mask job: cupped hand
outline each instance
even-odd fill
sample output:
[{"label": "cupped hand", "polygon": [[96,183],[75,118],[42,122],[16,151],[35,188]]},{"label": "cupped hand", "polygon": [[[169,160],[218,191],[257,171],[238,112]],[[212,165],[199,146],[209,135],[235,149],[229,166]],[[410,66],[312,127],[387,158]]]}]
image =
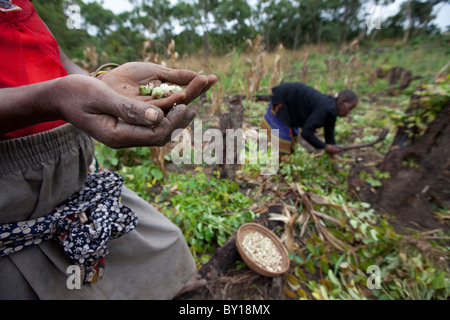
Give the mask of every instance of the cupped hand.
[{"label": "cupped hand", "polygon": [[[129,62],[118,67],[110,71],[101,77],[101,81],[107,84],[118,93],[127,97],[151,103],[165,112],[168,112],[174,105],[179,104],[187,105],[203,93],[210,89],[217,81],[217,77],[213,75],[199,75],[193,71],[181,69],[171,69],[157,64],[145,62]],[[155,99],[150,96],[142,96],[139,91],[139,86],[152,83],[157,86],[166,82],[181,86],[186,86],[183,91],[178,92],[166,98]]]},{"label": "cupped hand", "polygon": [[70,122],[97,140],[112,148],[121,148],[145,146],[161,146],[170,141],[172,132],[178,129],[185,129],[196,115],[183,104],[178,104],[165,116],[161,109],[154,106],[152,102],[147,102],[134,99],[121,95],[113,90],[106,84],[96,79],[80,75],[71,75],[59,79],[53,89],[51,96],[54,107],[53,116]]}]

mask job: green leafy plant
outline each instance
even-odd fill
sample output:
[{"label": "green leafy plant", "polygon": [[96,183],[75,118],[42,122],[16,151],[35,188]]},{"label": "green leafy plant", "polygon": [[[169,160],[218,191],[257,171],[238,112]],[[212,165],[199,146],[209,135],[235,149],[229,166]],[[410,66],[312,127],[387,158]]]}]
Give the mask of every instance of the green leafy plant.
[{"label": "green leafy plant", "polygon": [[417,96],[414,106],[410,112],[392,111],[384,110],[389,112],[396,125],[405,126],[409,137],[420,137],[425,131],[428,124],[433,121],[442,109],[444,105],[450,101],[450,76],[447,76],[446,78],[438,82],[422,83],[417,90],[412,93]]},{"label": "green leafy plant", "polygon": [[224,244],[230,235],[234,233],[241,224],[256,219],[256,214],[247,208],[253,203],[251,198],[240,192],[236,183],[229,180],[219,179],[219,172],[215,172],[212,177],[200,171],[194,173],[188,172],[184,174],[169,174],[166,182],[167,186],[163,189],[160,196],[156,197],[157,204],[163,213],[183,230],[187,242],[198,263],[206,263],[210,257],[209,252],[214,251],[214,246],[220,246]]},{"label": "green leafy plant", "polygon": [[364,170],[359,173],[359,177],[363,180],[365,181],[373,187],[380,187],[382,184],[382,179],[385,179],[390,177],[390,176],[389,172],[381,172],[380,170],[376,169],[375,169],[372,174],[365,171]]},{"label": "green leafy plant", "polygon": [[290,182],[297,181],[301,181],[306,191],[312,191],[319,194],[325,194],[332,189],[337,188],[341,188],[345,190],[347,186],[346,180],[348,176],[347,170],[343,169],[337,172],[334,171],[333,162],[328,154],[311,154],[305,149],[297,145],[295,147],[295,152],[285,159],[287,160],[280,163],[280,172],[286,181]]},{"label": "green leafy plant", "polygon": [[156,164],[152,162],[151,157],[150,148],[134,148],[115,150],[97,142],[96,143],[96,157],[99,163],[105,168],[116,171],[123,176],[125,185],[146,199],[148,199],[151,195],[151,188],[158,182],[163,181],[164,175],[162,171]]}]

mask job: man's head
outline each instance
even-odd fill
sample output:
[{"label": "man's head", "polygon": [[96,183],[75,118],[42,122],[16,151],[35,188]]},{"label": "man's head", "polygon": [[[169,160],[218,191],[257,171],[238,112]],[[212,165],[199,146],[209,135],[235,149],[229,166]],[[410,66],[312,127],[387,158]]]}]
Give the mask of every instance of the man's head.
[{"label": "man's head", "polygon": [[350,112],[352,110],[357,106],[358,102],[358,98],[356,94],[351,90],[344,90],[339,93],[337,100],[337,105],[336,105],[338,116],[342,117],[346,117]]}]

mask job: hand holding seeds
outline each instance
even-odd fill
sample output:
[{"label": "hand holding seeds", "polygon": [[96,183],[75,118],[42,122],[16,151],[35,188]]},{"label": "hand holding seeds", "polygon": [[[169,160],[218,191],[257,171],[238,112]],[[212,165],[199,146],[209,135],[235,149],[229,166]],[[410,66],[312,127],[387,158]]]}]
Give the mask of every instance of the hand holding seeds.
[{"label": "hand holding seeds", "polygon": [[120,95],[103,82],[83,75],[71,75],[57,79],[50,83],[46,100],[44,104],[47,108],[41,112],[48,114],[48,120],[61,119],[71,123],[95,139],[112,148],[144,147],[149,146],[164,146],[170,139],[173,131],[186,128],[195,116],[195,112],[183,104],[178,104],[166,114],[159,108],[155,107],[152,102],[146,102]]},{"label": "hand holding seeds", "polygon": [[[142,62],[131,62],[123,65],[110,71],[101,78],[101,81],[106,83],[117,92],[128,97],[151,103],[155,106],[162,109],[166,114],[175,105],[182,104],[187,105],[203,93],[210,89],[217,81],[217,77],[213,75],[201,75],[189,70],[167,68],[157,64]],[[163,86],[165,93],[164,85],[171,86],[176,86],[171,94],[162,96],[159,88],[154,92],[155,88]],[[153,94],[142,94],[142,92],[149,92],[149,88]],[[143,87],[148,86],[148,89]]]},{"label": "hand holding seeds", "polygon": [[[195,116],[195,112],[187,107],[187,104],[209,89],[217,81],[217,77],[213,75],[207,76],[199,75],[193,71],[167,68],[157,64],[140,62],[131,62],[118,67],[105,74],[99,79],[82,76],[71,75],[60,80],[60,88],[56,90],[55,98],[59,103],[56,118],[65,120],[72,123],[90,135],[95,139],[113,148],[121,148],[145,146],[163,146],[169,141],[174,130],[186,128]],[[142,90],[149,90],[152,86],[152,95],[141,95]],[[166,92],[163,97],[157,90],[162,90]],[[61,101],[65,101],[62,108]]]}]

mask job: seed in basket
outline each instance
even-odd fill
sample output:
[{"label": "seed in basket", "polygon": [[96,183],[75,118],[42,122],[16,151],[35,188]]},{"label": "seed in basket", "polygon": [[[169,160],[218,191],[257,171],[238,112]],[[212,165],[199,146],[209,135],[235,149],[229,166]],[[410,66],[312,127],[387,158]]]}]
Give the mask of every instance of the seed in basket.
[{"label": "seed in basket", "polygon": [[252,232],[245,235],[242,242],[242,246],[246,254],[259,266],[271,272],[277,272],[282,270],[282,256],[275,245],[272,240],[264,236],[258,232]]}]

